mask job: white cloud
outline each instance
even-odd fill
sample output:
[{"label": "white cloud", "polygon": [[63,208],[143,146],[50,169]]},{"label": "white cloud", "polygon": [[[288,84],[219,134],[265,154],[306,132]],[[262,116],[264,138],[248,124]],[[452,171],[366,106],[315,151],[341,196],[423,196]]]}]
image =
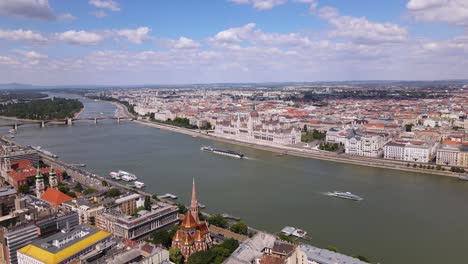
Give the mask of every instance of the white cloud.
[{"label": "white cloud", "polygon": [[48,0],[0,0],[0,15],[9,16],[18,16],[37,19],[46,20],[55,20],[56,18],[49,4]]},{"label": "white cloud", "polygon": [[16,50],[16,52],[22,55],[26,58],[35,60],[46,59],[48,58],[48,56],[43,54],[41,54],[35,51],[29,50],[31,51],[23,50]]},{"label": "white cloud", "polygon": [[[268,10],[281,5],[285,4],[289,1],[287,0],[228,0],[236,4],[248,4],[255,8],[255,9],[262,10]],[[314,0],[292,0],[292,2],[308,4],[312,5],[311,6],[311,10],[316,8],[315,7],[317,6],[317,2]]]},{"label": "white cloud", "polygon": [[424,21],[438,21],[467,26],[468,24],[468,1],[464,0],[410,0],[406,5],[409,11],[411,16],[417,20]]},{"label": "white cloud", "polygon": [[134,43],[139,44],[146,40],[150,38],[147,34],[152,30],[148,27],[140,27],[136,29],[127,29],[117,30],[116,33],[118,36],[122,36],[127,38],[130,42]]},{"label": "white cloud", "polygon": [[81,30],[81,31],[70,30],[65,32],[56,34],[57,39],[73,45],[93,45],[97,44],[103,40],[105,38],[99,34],[92,32],[85,31]]},{"label": "white cloud", "polygon": [[256,29],[256,23],[249,23],[241,27],[231,28],[220,32],[208,40],[216,46],[232,49],[240,49],[242,44],[246,42],[250,43],[259,44],[266,46],[279,46],[283,47],[288,46],[304,46],[311,45],[311,41],[308,37],[295,33],[282,34],[274,33],[265,33],[259,29]]},{"label": "white cloud", "polygon": [[46,42],[48,39],[39,33],[34,32],[30,30],[25,30],[21,29],[15,30],[1,30],[0,28],[0,39],[8,40],[13,41],[21,41],[38,42],[36,43],[42,42]]},{"label": "white cloud", "polygon": [[184,37],[180,37],[176,42],[175,40],[173,46],[177,49],[195,49],[200,47],[200,44],[197,42],[191,39]]},{"label": "white cloud", "polygon": [[9,65],[15,65],[19,63],[16,58],[11,57],[7,56],[1,56],[0,54],[0,64]]},{"label": "white cloud", "polygon": [[109,9],[107,10],[115,11],[119,11],[121,10],[119,4],[116,2],[112,0],[89,0],[89,4],[90,4],[98,8]]},{"label": "white cloud", "polygon": [[333,30],[329,32],[329,35],[333,37],[339,37],[348,38],[357,43],[389,43],[402,42],[406,40],[408,33],[406,29],[395,24],[391,23],[376,23],[368,21],[365,17],[360,17],[360,18],[348,16],[340,16],[337,9],[330,7],[325,7],[320,9],[319,14],[320,17],[328,21],[334,28]]},{"label": "white cloud", "polygon": [[236,44],[241,42],[246,39],[248,39],[251,34],[253,33],[253,29],[255,28],[256,24],[254,23],[249,23],[241,27],[231,28],[220,32],[215,35],[211,40],[222,44]]}]

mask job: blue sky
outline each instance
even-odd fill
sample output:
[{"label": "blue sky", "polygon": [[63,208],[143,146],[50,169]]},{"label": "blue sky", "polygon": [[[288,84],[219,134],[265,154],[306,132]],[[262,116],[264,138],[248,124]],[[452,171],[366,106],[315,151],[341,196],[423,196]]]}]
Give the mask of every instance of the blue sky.
[{"label": "blue sky", "polygon": [[468,78],[466,72],[468,49],[468,0],[394,0],[390,1],[358,0],[142,0],[135,1],[111,0],[0,0],[0,83],[16,82],[51,85],[74,84],[156,84],[234,82],[306,81],[395,79],[410,80],[461,79]]}]

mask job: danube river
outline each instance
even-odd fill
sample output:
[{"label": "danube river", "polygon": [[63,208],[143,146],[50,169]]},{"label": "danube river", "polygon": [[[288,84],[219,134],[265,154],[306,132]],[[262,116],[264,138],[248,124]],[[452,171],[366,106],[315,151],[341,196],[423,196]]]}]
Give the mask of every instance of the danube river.
[{"label": "danube river", "polygon": [[[146,192],[161,194],[169,192],[178,195],[181,202],[188,204],[193,177],[196,181],[199,201],[207,206],[206,211],[210,213],[226,212],[240,217],[253,227],[271,232],[277,232],[287,225],[305,229],[311,237],[311,244],[322,247],[332,245],[348,255],[364,255],[374,262],[387,263],[468,263],[468,183],[452,178],[337,163],[296,157],[280,156],[271,153],[160,130],[125,121],[120,124],[110,120],[97,123],[81,121],[71,126],[58,125],[41,128],[37,125],[20,127],[15,140],[25,145],[38,145],[57,154],[66,162],[87,164],[87,170],[106,176],[111,171],[122,169],[136,174],[147,185]],[[108,102],[84,100],[85,110],[81,115],[89,117],[113,115],[116,107]],[[202,145],[211,145],[220,148],[244,152],[249,159],[241,160],[199,151]],[[333,198],[323,194],[332,190],[349,191],[364,197],[363,201],[355,202]],[[2,123],[12,123],[3,119]]]}]

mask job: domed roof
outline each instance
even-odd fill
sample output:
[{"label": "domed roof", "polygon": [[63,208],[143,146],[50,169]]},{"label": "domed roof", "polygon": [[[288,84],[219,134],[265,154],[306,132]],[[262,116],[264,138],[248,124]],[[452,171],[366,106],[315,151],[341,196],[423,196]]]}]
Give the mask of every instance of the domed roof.
[{"label": "domed roof", "polygon": [[197,227],[197,224],[195,220],[190,212],[187,212],[181,225],[182,228],[189,229],[193,229]]},{"label": "domed roof", "polygon": [[200,230],[197,230],[194,235],[194,240],[198,242],[201,242],[205,240],[204,236],[202,236],[202,232],[201,234]]},{"label": "domed roof", "polygon": [[180,242],[184,239],[184,235],[182,230],[177,230],[173,237],[173,241]]}]

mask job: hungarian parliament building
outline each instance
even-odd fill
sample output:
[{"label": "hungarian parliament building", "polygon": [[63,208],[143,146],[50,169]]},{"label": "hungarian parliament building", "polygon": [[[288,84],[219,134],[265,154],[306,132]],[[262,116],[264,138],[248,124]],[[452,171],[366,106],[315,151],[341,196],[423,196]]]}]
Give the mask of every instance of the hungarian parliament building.
[{"label": "hungarian parliament building", "polygon": [[290,145],[298,143],[301,141],[301,131],[297,126],[297,122],[280,122],[278,117],[273,116],[271,117],[263,117],[262,119],[255,109],[249,113],[247,117],[242,117],[238,114],[233,120],[221,121],[217,121],[214,131],[214,135],[221,137],[240,141],[259,144],[282,145]]}]

